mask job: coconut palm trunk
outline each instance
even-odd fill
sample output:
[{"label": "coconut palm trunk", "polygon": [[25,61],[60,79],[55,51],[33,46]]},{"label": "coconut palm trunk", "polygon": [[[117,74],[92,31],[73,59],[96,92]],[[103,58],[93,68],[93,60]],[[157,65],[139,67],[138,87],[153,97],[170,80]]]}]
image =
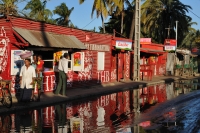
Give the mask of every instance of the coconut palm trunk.
[{"label": "coconut palm trunk", "polygon": [[121,34],[123,34],[123,26],[124,16],[124,12],[122,10],[121,15]]},{"label": "coconut palm trunk", "polygon": [[129,39],[133,39],[133,36],[135,28],[135,11],[133,11],[132,22],[129,36]]},{"label": "coconut palm trunk", "polygon": [[105,28],[103,15],[101,12],[101,17],[102,23],[103,33],[105,33]]}]

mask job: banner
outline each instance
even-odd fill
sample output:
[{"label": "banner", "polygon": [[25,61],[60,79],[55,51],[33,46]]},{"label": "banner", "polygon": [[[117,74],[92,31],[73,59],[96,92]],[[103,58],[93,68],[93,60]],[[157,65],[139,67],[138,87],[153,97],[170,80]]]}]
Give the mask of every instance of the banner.
[{"label": "banner", "polygon": [[132,50],[132,42],[120,41],[116,41],[116,49],[128,50]]}]

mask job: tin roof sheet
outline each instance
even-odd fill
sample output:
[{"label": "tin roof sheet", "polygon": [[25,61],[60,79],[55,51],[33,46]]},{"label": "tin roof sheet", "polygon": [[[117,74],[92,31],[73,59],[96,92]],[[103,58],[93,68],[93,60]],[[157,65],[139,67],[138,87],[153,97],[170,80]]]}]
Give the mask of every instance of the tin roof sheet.
[{"label": "tin roof sheet", "polygon": [[36,46],[45,47],[49,47],[64,48],[68,48],[83,49],[87,49],[83,43],[74,36],[71,35],[67,35],[57,34],[49,32],[41,31],[30,30],[14,27],[13,28],[14,30],[28,42],[32,45]]},{"label": "tin roof sheet", "polygon": [[165,53],[165,51],[159,50],[155,50],[147,48],[140,48],[141,53],[142,52],[151,53]]}]

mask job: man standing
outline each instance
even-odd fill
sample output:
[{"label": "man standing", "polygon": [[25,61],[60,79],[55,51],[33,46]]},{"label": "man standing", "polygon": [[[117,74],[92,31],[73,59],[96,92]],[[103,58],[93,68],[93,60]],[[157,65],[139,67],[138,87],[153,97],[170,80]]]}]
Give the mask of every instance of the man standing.
[{"label": "man standing", "polygon": [[59,75],[59,80],[57,88],[55,92],[57,94],[59,94],[61,89],[62,89],[62,95],[66,95],[67,80],[68,66],[68,53],[64,53],[62,60],[61,58],[58,65]]},{"label": "man standing", "polygon": [[34,95],[32,92],[34,82],[36,75],[35,69],[32,65],[31,67],[31,59],[27,58],[26,58],[24,62],[26,64],[21,68],[20,75],[20,83],[21,93],[20,100],[31,101],[29,100],[33,99]]}]

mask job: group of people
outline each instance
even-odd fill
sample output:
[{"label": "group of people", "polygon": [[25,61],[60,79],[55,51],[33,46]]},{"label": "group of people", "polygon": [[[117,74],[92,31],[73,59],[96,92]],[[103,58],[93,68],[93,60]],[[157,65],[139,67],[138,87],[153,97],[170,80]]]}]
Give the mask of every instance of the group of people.
[{"label": "group of people", "polygon": [[[42,72],[44,68],[44,61],[42,60],[42,56],[38,55],[39,56],[35,55],[33,57],[33,61],[31,64],[31,59],[29,58],[25,58],[24,61],[24,66],[22,66],[20,73],[20,86],[21,90],[20,95],[21,96],[20,99],[23,99],[25,90],[31,90],[30,102],[31,101],[35,101],[33,100],[40,101],[40,97],[42,84]],[[36,83],[37,81],[38,96],[37,100],[35,99],[34,94],[34,90]]]},{"label": "group of people", "polygon": [[[44,69],[44,61],[42,60],[42,56],[38,55],[33,55],[33,61],[31,64],[31,59],[29,58],[24,59],[24,65],[21,69],[20,74],[20,84],[21,92],[19,93],[23,94],[25,90],[32,90],[30,101],[35,101],[34,97],[34,91],[35,85],[37,82],[38,93],[38,97],[36,101],[40,101],[40,97],[42,84],[42,73]],[[59,76],[58,84],[56,90],[55,89],[55,94],[61,94],[65,96],[66,96],[67,81],[68,75],[67,77],[68,69],[68,57],[69,57],[68,53],[64,53],[58,64]],[[20,99],[23,99],[23,95],[21,95]],[[62,93],[61,91],[62,89]]]}]

